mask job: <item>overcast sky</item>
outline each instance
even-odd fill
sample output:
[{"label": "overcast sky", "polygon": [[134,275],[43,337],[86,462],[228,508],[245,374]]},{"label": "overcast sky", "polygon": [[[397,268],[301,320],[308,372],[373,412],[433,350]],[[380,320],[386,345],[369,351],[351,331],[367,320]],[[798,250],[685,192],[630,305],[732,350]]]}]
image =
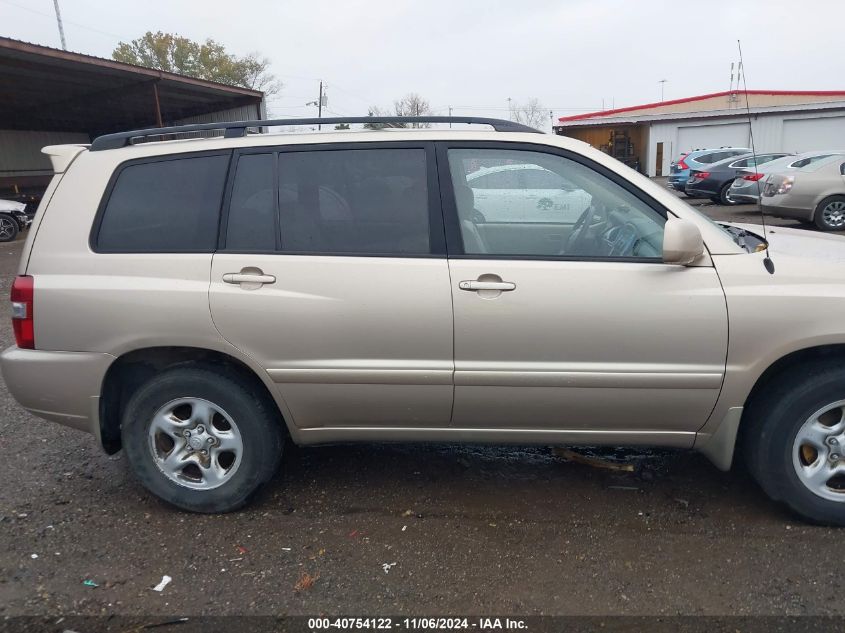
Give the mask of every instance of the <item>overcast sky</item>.
[{"label": "overcast sky", "polygon": [[[329,115],[365,115],[369,105],[390,106],[393,100],[412,90],[426,96],[436,114],[475,114],[508,118],[508,97],[519,103],[536,96],[556,116],[660,100],[660,80],[665,79],[665,100],[729,89],[731,62],[738,59],[736,40],[741,38],[749,89],[845,90],[845,59],[842,26],[845,21],[845,0],[464,0],[311,0],[60,0],[69,50],[107,57],[120,40],[129,41],[149,30],[171,31],[197,40],[213,37],[237,55],[256,51],[272,59],[274,73],[286,84],[269,103],[269,114],[279,117],[316,115],[305,103],[316,98],[320,78],[327,83]],[[54,47],[61,47],[51,0],[0,0],[0,35]]]}]

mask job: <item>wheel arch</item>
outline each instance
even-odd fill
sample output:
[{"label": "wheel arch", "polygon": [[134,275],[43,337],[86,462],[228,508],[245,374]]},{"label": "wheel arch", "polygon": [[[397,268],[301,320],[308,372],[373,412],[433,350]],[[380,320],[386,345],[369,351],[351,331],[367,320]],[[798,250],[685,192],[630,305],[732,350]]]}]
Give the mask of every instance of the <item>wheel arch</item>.
[{"label": "wheel arch", "polygon": [[731,468],[737,448],[742,445],[753,424],[754,405],[772,383],[785,374],[807,364],[820,363],[840,360],[845,364],[845,342],[811,346],[790,352],[773,361],[757,378],[741,406],[737,404],[727,409],[717,423],[705,432],[699,431],[695,440],[694,448],[705,455],[720,470],[726,471]]},{"label": "wheel arch", "polygon": [[290,434],[289,416],[285,415],[277,395],[268,383],[269,378],[260,376],[259,371],[233,355],[217,350],[205,348],[177,346],[155,346],[135,349],[124,353],[111,363],[103,379],[99,407],[99,423],[101,444],[107,454],[114,454],[122,448],[120,422],[122,411],[134,392],[153,375],[174,367],[200,365],[233,372],[253,386],[261,395],[266,397],[274,404],[279,416],[279,421]]}]

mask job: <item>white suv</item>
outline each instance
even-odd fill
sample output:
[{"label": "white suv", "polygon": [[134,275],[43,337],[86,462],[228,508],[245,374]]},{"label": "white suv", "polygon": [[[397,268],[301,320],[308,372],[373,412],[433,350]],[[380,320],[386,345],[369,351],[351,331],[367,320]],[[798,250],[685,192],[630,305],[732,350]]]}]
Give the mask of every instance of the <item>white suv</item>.
[{"label": "white suv", "polygon": [[[672,194],[597,150],[567,137],[542,135],[507,121],[434,118],[439,121],[493,124],[494,131],[428,129],[247,136],[246,128],[304,121],[224,123],[140,131],[97,138],[91,146],[46,147],[56,172],[30,230],[11,295],[17,345],[2,353],[2,370],[9,390],[26,409],[39,416],[91,432],[109,453],[123,448],[136,475],[153,493],[182,508],[205,512],[232,510],[242,504],[279,466],[285,435],[300,444],[353,441],[437,441],[564,444],[652,445],[700,450],[722,469],[730,468],[739,436],[746,464],[767,493],[813,521],[845,524],[845,325],[845,240],[781,228],[767,235],[773,267],[759,229],[717,226]],[[492,222],[480,219],[473,173],[503,165],[548,171],[589,202],[578,215],[541,218],[519,179]],[[226,135],[186,140],[158,140],[219,129]]]}]

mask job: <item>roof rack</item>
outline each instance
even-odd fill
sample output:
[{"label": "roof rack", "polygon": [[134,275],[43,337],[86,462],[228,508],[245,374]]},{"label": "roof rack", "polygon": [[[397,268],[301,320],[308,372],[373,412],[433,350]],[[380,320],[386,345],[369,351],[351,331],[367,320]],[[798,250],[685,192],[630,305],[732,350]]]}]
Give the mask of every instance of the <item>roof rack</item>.
[{"label": "roof rack", "polygon": [[260,120],[208,123],[145,129],[109,134],[97,137],[90,146],[90,151],[96,151],[121,148],[146,138],[212,131],[224,131],[224,138],[235,138],[245,136],[249,128],[288,126],[352,124],[383,124],[386,128],[401,123],[456,123],[488,125],[498,132],[516,132],[543,133],[533,128],[517,122],[492,118],[435,116],[364,116],[356,117],[312,118]]}]

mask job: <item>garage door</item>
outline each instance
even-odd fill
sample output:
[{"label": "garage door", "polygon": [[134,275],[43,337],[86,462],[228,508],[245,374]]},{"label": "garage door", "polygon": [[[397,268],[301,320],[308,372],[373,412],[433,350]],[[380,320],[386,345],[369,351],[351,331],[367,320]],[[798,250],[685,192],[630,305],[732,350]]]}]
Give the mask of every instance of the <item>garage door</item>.
[{"label": "garage door", "polygon": [[809,119],[786,119],[783,124],[783,135],[782,150],[787,151],[802,152],[823,149],[836,149],[845,148],[845,116]]},{"label": "garage door", "polygon": [[692,126],[682,126],[678,128],[678,148],[681,152],[696,149],[707,149],[723,147],[749,147],[748,123],[733,123],[731,124],[716,124]]}]

